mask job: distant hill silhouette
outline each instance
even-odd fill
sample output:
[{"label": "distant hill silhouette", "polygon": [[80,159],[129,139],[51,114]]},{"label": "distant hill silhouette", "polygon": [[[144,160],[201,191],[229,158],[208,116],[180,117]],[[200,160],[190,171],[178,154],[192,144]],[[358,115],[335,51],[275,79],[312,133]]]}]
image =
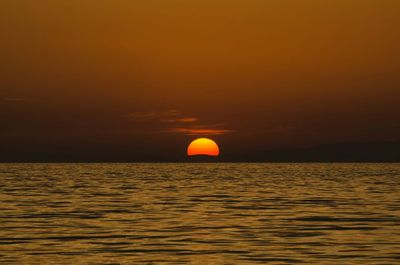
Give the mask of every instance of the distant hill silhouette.
[{"label": "distant hill silhouette", "polygon": [[[328,144],[320,145],[308,148],[284,149],[274,150],[267,150],[263,152],[249,155],[244,160],[248,161],[283,162],[400,162],[400,141],[394,142],[369,142]],[[242,160],[240,159],[231,159],[234,160]]]}]

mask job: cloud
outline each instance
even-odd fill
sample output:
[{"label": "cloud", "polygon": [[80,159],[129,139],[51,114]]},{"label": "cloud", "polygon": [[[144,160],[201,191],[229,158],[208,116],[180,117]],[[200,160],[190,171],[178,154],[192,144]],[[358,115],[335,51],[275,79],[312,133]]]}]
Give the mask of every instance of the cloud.
[{"label": "cloud", "polygon": [[[134,112],[127,115],[126,116],[130,121],[135,122],[141,122],[147,124],[147,130],[144,131],[175,133],[187,135],[221,135],[233,132],[233,130],[223,128],[224,124],[198,124],[199,119],[196,117],[183,115],[181,112],[175,109],[171,109],[163,111],[144,111]],[[149,125],[152,128],[148,128]]]},{"label": "cloud", "polygon": [[142,111],[130,113],[126,115],[131,121],[146,121],[157,120],[164,123],[190,123],[197,122],[199,119],[195,117],[188,117],[184,116],[181,112],[175,109],[168,109],[170,110],[160,111]]},{"label": "cloud", "polygon": [[173,123],[192,123],[197,121],[200,119],[193,117],[186,117],[182,118],[178,118],[166,119],[161,119],[162,122]]},{"label": "cloud", "polygon": [[142,111],[130,113],[125,116],[130,120],[135,121],[155,120],[160,119],[165,119],[175,117],[181,115],[179,111],[174,109],[168,109],[170,110],[160,111]]},{"label": "cloud", "polygon": [[130,120],[142,120],[151,119],[156,115],[152,112],[137,112],[133,113],[130,113],[126,115]]},{"label": "cloud", "polygon": [[192,128],[179,127],[175,128],[171,128],[167,131],[174,133],[181,133],[187,135],[220,135],[229,133],[233,132],[233,130],[225,129],[217,129],[197,128]]}]

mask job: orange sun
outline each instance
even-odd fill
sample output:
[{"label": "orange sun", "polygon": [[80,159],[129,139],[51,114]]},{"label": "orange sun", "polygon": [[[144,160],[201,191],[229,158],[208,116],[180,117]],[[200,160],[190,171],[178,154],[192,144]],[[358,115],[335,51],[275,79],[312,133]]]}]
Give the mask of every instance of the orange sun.
[{"label": "orange sun", "polygon": [[201,155],[214,156],[218,156],[219,154],[219,148],[217,144],[213,140],[206,138],[199,138],[191,142],[187,149],[187,155],[190,156]]}]

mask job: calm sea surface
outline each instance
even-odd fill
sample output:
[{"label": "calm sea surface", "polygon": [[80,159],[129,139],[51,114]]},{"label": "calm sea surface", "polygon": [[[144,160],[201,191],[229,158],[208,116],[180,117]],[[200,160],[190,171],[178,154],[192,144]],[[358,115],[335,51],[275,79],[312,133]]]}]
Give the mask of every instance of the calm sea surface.
[{"label": "calm sea surface", "polygon": [[7,264],[284,264],[302,263],[307,264],[400,264],[400,164],[239,164],[218,163],[214,164],[0,164],[0,262]]}]

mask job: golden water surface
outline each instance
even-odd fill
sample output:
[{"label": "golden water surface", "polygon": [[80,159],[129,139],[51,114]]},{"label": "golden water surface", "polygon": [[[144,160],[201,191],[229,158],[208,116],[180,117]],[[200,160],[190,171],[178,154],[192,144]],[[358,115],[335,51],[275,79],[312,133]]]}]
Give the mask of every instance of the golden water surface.
[{"label": "golden water surface", "polygon": [[0,164],[0,263],[11,264],[294,264],[400,264],[400,164],[232,164],[226,163],[204,164]]}]

